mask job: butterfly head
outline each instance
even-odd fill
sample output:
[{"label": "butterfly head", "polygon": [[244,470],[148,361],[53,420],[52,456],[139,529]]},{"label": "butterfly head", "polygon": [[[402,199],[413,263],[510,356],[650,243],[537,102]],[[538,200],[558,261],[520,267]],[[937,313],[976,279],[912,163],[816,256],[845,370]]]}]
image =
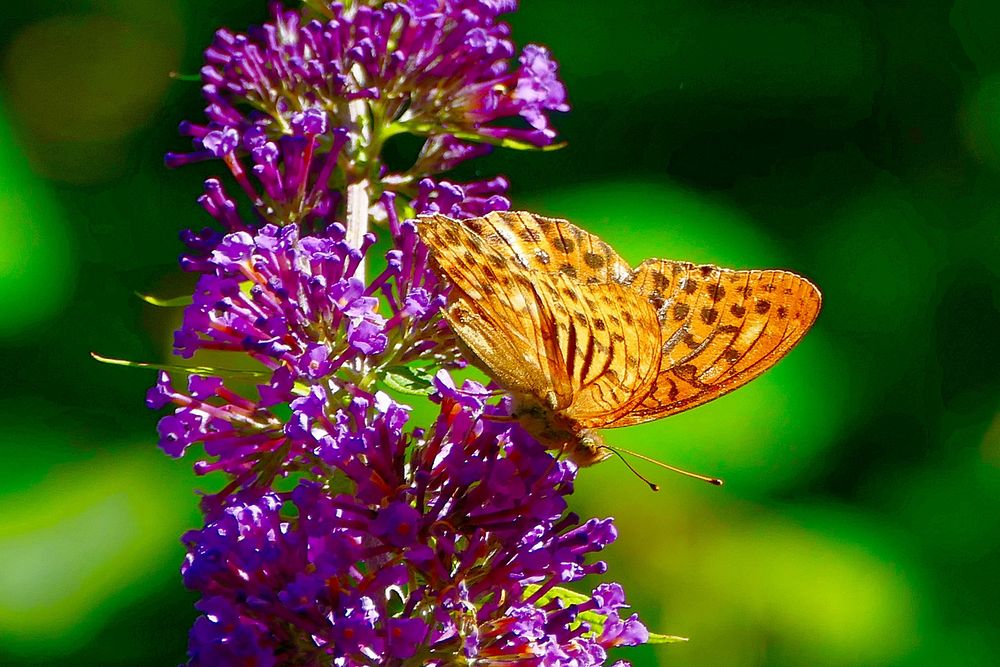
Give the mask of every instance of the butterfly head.
[{"label": "butterfly head", "polygon": [[591,429],[568,428],[552,423],[564,421],[559,419],[553,420],[545,419],[533,421],[530,417],[522,413],[519,417],[521,424],[538,440],[549,449],[562,451],[568,459],[580,467],[587,467],[603,461],[612,455],[612,450],[608,448],[599,433]]},{"label": "butterfly head", "polygon": [[589,466],[609,458],[612,454],[611,450],[606,447],[602,437],[596,431],[589,429],[583,429],[577,433],[577,439],[566,444],[565,449],[569,459],[581,467]]},{"label": "butterfly head", "polygon": [[581,427],[575,422],[567,418],[555,409],[554,396],[544,402],[531,395],[515,395],[513,415],[529,433],[549,449],[560,450],[572,461],[580,467],[586,467],[607,459],[612,454],[596,430]]}]

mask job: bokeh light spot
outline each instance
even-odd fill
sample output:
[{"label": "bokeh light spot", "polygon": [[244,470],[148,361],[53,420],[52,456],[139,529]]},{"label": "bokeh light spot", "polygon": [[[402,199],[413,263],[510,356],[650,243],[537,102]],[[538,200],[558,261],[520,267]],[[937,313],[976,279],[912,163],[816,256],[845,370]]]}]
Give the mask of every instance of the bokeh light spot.
[{"label": "bokeh light spot", "polygon": [[176,67],[178,57],[175,46],[151,29],[109,16],[58,16],[27,26],[11,41],[3,55],[3,75],[12,107],[18,110],[17,122],[24,130],[24,142],[36,167],[48,175],[75,182],[90,182],[124,166],[121,153],[128,135],[151,120],[170,83],[169,72]]},{"label": "bokeh light spot", "polygon": [[0,180],[7,184],[0,193],[0,313],[0,340],[16,337],[57,315],[70,296],[76,267],[75,258],[68,230],[49,194],[30,172],[23,157],[11,142],[9,127],[0,111],[0,144],[7,147],[0,155]]},{"label": "bokeh light spot", "polygon": [[180,550],[176,537],[192,519],[183,486],[177,484],[178,470],[164,475],[159,455],[146,445],[135,444],[136,452],[65,464],[37,486],[5,499],[14,506],[33,508],[30,514],[15,513],[0,522],[0,549],[5,555],[5,566],[0,569],[0,645],[5,653],[29,655],[36,659],[43,654],[55,656],[68,653],[99,630],[109,616],[149,594],[159,579],[149,577],[147,573],[167,571]]}]

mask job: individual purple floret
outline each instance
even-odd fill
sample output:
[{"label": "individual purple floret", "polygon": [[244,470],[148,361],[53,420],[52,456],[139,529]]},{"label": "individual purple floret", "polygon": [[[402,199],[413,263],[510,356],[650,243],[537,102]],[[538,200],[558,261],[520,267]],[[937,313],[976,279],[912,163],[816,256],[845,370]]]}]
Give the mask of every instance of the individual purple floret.
[{"label": "individual purple floret", "polygon": [[[643,642],[644,627],[633,617],[620,622],[617,612],[625,603],[619,587],[599,586],[589,603],[569,603],[552,594],[558,587],[607,569],[602,561],[587,563],[587,556],[602,549],[617,537],[610,520],[582,523],[565,508],[576,470],[570,462],[557,460],[516,426],[489,419],[488,392],[472,382],[458,390],[444,373],[435,382],[441,413],[431,430],[406,430],[407,409],[384,396],[357,395],[348,407],[306,410],[311,442],[330,467],[329,484],[303,480],[292,492],[249,490],[234,495],[207,517],[206,527],[184,536],[190,550],[183,569],[186,585],[204,595],[191,641],[191,664],[229,664],[253,658],[257,664],[306,664],[381,665],[450,665],[475,659],[483,664],[564,665],[601,665],[609,647]],[[579,613],[596,610],[609,616],[602,632],[579,622]]]}]

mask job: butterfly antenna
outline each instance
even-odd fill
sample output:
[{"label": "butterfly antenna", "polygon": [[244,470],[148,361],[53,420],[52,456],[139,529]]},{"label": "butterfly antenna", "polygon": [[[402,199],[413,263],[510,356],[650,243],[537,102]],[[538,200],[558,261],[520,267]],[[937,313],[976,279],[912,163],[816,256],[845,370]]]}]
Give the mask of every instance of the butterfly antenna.
[{"label": "butterfly antenna", "polygon": [[633,451],[619,447],[603,446],[616,454],[625,461],[623,454],[627,454],[685,476],[700,480],[716,486],[722,486],[724,482],[722,479],[699,474],[673,466],[664,463],[655,459]]},{"label": "butterfly antenna", "polygon": [[653,492],[661,490],[659,486],[651,481],[640,473],[626,460],[622,454],[615,449],[605,445],[604,447],[614,454],[619,457],[629,470],[637,477],[648,485]]}]

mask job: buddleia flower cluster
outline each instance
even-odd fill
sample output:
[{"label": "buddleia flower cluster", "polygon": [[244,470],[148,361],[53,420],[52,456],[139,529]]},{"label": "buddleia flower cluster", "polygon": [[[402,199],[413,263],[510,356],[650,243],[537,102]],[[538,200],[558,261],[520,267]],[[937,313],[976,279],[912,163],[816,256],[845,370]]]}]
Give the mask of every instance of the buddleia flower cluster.
[{"label": "buddleia flower cluster", "polygon": [[[274,4],[269,22],[241,34],[221,29],[206,52],[202,76],[206,121],[181,125],[195,148],[166,158],[172,167],[206,159],[226,165],[227,176],[206,180],[200,203],[216,222],[205,229],[185,232],[182,266],[199,277],[173,341],[189,372],[162,373],[146,399],[152,409],[170,408],[158,425],[160,447],[172,457],[194,456],[196,472],[225,482],[202,498],[204,526],[182,537],[189,551],[182,567],[184,584],[201,595],[188,649],[190,665],[602,665],[610,648],[662,640],[628,612],[620,585],[580,581],[607,568],[592,556],[616,539],[611,519],[582,520],[566,508],[577,469],[544,449],[511,420],[509,400],[473,381],[457,386],[451,374],[466,363],[440,312],[449,288],[434,272],[418,233],[419,214],[435,212],[462,219],[509,207],[504,178],[456,184],[440,174],[494,147],[542,148],[556,140],[549,112],[568,110],[565,92],[547,49],[532,44],[517,52],[499,15],[516,9],[511,0],[414,0],[407,2],[308,3],[292,10]],[[404,133],[424,139],[408,167],[390,170],[383,157],[387,142]],[[410,403],[431,403],[438,417],[428,424],[414,424]]]}]

